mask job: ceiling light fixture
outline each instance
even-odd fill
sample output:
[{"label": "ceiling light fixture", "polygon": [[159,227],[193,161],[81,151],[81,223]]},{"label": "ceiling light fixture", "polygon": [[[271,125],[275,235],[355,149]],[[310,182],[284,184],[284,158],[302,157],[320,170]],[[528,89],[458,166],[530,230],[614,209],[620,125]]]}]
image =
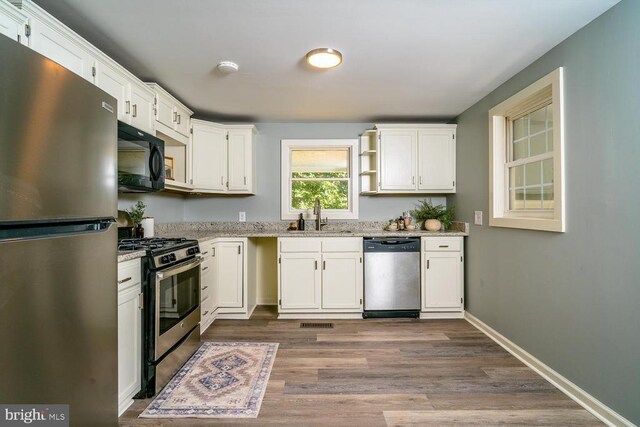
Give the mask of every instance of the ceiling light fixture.
[{"label": "ceiling light fixture", "polygon": [[239,69],[239,65],[231,61],[222,61],[217,64],[217,66],[218,70],[223,73],[227,74],[231,74],[237,72]]},{"label": "ceiling light fixture", "polygon": [[309,51],[306,55],[306,60],[308,64],[314,67],[323,69],[336,67],[342,63],[342,54],[338,51],[334,49],[328,48],[320,48]]}]

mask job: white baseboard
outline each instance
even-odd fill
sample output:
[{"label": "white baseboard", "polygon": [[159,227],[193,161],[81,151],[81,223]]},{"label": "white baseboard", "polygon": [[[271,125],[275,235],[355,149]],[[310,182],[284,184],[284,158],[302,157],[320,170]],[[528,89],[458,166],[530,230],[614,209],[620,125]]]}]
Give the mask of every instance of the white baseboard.
[{"label": "white baseboard", "polygon": [[358,319],[362,320],[362,312],[356,313],[284,313],[280,312],[278,315],[278,319],[328,319],[326,320],[335,319]]},{"label": "white baseboard", "polygon": [[464,318],[464,312],[460,311],[444,312],[424,312],[424,311],[420,313],[420,319],[460,319]]},{"label": "white baseboard", "polygon": [[257,301],[257,305],[266,305],[270,306],[277,305],[277,298],[258,298]]},{"label": "white baseboard", "polygon": [[610,426],[625,426],[632,427],[635,425],[572,382],[535,357],[483,322],[479,319],[468,312],[465,312],[465,319],[497,343],[514,356],[536,372],[581,406],[605,423]]}]

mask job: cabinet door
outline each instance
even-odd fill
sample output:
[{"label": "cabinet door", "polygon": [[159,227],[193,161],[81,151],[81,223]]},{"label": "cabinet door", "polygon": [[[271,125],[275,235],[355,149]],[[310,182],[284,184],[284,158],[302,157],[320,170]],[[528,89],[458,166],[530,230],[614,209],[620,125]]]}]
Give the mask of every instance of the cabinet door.
[{"label": "cabinet door", "polygon": [[191,150],[192,156],[192,183],[196,189],[224,191],[225,189],[227,154],[226,131],[220,128],[211,126],[194,125],[193,129],[192,146]]},{"label": "cabinet door", "polygon": [[460,309],[462,306],[462,267],[461,254],[458,252],[425,252],[423,260],[423,309],[443,308]]},{"label": "cabinet door", "polygon": [[444,131],[420,131],[418,134],[418,167],[419,171],[418,190],[454,191],[455,187],[455,134],[453,130],[446,130]]},{"label": "cabinet door", "polygon": [[243,280],[244,276],[243,271],[243,244],[240,242],[217,242],[215,246],[217,261],[217,271],[218,295],[219,307],[223,308],[242,308],[244,292]]},{"label": "cabinet door", "polygon": [[362,306],[363,272],[362,257],[360,253],[326,253],[322,255],[322,309],[358,309]]},{"label": "cabinet door", "polygon": [[92,68],[94,63],[94,60],[89,51],[69,38],[65,34],[66,30],[59,28],[54,28],[35,18],[31,18],[31,24],[30,47],[34,50],[89,81],[93,82]]},{"label": "cabinet door", "polygon": [[171,100],[165,97],[160,94],[156,95],[156,120],[170,128],[174,128],[174,126],[177,120],[177,113]]},{"label": "cabinet door", "polygon": [[321,258],[319,253],[281,253],[279,267],[279,283],[280,287],[279,291],[280,307],[283,309],[319,309],[321,305],[321,273],[319,266]]},{"label": "cabinet door", "polygon": [[17,8],[8,2],[0,1],[0,33],[12,39],[20,42],[26,45],[27,43],[27,39],[24,34],[24,25],[26,24],[27,20],[26,16]]},{"label": "cabinet door", "polygon": [[379,148],[380,164],[380,190],[383,191],[395,190],[404,191],[416,190],[417,136],[417,131],[397,130],[385,130],[381,131]]},{"label": "cabinet door", "polygon": [[250,191],[250,185],[252,178],[251,174],[252,164],[252,134],[251,130],[244,130],[232,129],[228,131],[228,168],[228,173],[229,191]]},{"label": "cabinet door", "polygon": [[179,133],[185,136],[189,136],[190,124],[190,115],[188,111],[180,106],[175,106],[175,125],[174,129]]},{"label": "cabinet door", "polygon": [[140,283],[139,285],[130,287],[118,292],[118,390],[119,412],[122,412],[127,407],[129,399],[140,390],[141,384],[141,311],[139,301],[139,297],[141,293]]},{"label": "cabinet door", "polygon": [[151,134],[155,135],[155,119],[153,109],[155,95],[153,91],[141,82],[131,82],[129,86],[130,90],[129,97],[130,106],[125,105],[125,109],[130,108],[130,124],[135,127]]},{"label": "cabinet door", "polygon": [[128,116],[126,112],[125,105],[128,98],[128,90],[129,80],[128,76],[119,70],[112,67],[104,63],[98,62],[96,64],[96,70],[95,83],[98,87],[117,99],[117,116],[119,120],[126,121],[128,120]]}]

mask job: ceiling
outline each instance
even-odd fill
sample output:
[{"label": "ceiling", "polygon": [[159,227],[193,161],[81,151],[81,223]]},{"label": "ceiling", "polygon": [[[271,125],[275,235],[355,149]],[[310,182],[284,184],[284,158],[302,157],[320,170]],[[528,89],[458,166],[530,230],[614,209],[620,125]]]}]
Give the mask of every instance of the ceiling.
[{"label": "ceiling", "polygon": [[[428,121],[455,117],[554,46],[615,4],[618,0],[193,0],[34,0],[41,6],[145,81],[157,81],[201,116],[222,120],[339,122],[400,121]],[[304,64],[304,54],[317,47],[331,47],[343,52],[344,62],[339,68],[314,71]],[[224,76],[214,68],[222,59],[239,63],[240,73]]]}]

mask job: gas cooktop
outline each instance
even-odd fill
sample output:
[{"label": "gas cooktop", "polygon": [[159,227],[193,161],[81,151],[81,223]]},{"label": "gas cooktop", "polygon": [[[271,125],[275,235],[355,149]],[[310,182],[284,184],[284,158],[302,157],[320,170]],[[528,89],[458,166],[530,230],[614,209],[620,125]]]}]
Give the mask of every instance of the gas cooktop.
[{"label": "gas cooktop", "polygon": [[118,250],[122,251],[145,250],[152,253],[158,253],[162,251],[170,251],[186,247],[198,246],[197,240],[191,240],[184,238],[131,238],[129,239],[124,239],[118,242]]}]

